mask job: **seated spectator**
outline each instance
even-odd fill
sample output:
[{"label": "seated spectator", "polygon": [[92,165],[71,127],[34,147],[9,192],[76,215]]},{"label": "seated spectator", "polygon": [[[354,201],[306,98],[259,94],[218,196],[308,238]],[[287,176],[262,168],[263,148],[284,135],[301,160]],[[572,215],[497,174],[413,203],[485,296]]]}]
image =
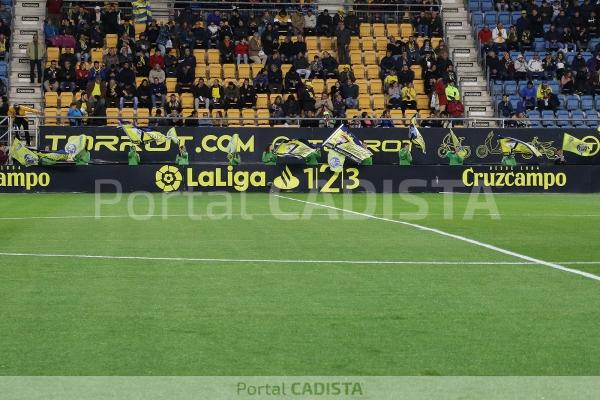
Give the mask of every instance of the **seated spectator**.
[{"label": "seated spectator", "polygon": [[547,32],[546,31],[544,36],[545,40],[545,49],[548,51],[555,51],[563,47],[563,44],[559,42],[561,34],[556,29],[556,25],[552,24]]},{"label": "seated spectator", "polygon": [[102,81],[100,75],[97,75],[94,81],[88,83],[86,88],[86,92],[91,103],[94,103],[96,98],[99,97],[103,98],[106,97],[106,85]]},{"label": "seated spectator", "polygon": [[333,107],[333,114],[335,118],[345,118],[346,116],[346,105],[342,97],[341,93],[337,92],[339,93],[336,93],[334,99],[332,103]]},{"label": "seated spectator", "polygon": [[309,8],[304,16],[304,32],[303,30],[304,35],[309,35],[313,36],[316,34],[317,18],[313,13],[314,12],[310,9]]},{"label": "seated spectator", "polygon": [[222,87],[217,79],[213,79],[213,84],[210,89],[210,98],[211,106],[214,108],[224,107],[224,91]]},{"label": "seated spectator", "polygon": [[392,55],[392,52],[388,50],[386,53],[386,56],[381,58],[380,65],[380,71],[381,77],[384,77],[386,72],[387,71],[395,69],[395,61]]},{"label": "seated spectator", "polygon": [[282,96],[278,95],[269,107],[271,118],[273,124],[279,124],[281,119],[285,118],[285,113],[283,109],[283,105]]},{"label": "seated spectator", "polygon": [[389,99],[389,107],[395,109],[397,109],[401,107],[402,103],[402,90],[398,82],[396,81],[388,88],[387,92]]},{"label": "seated spectator", "polygon": [[536,103],[536,96],[537,92],[533,85],[533,81],[528,81],[526,86],[521,87],[519,94],[522,98],[526,110],[531,110],[535,109]]},{"label": "seated spectator", "polygon": [[176,92],[180,94],[184,92],[188,93],[192,92],[192,89],[194,82],[195,77],[194,76],[195,70],[188,65],[178,66],[178,71],[176,77],[177,77]]},{"label": "seated spectator", "polygon": [[165,58],[165,73],[167,77],[175,77],[176,75],[178,65],[178,61],[177,57],[173,54],[168,54]]},{"label": "seated spectator", "polygon": [[203,105],[208,111],[210,107],[210,100],[211,94],[210,89],[205,83],[204,78],[198,78],[197,82],[193,87],[192,91],[194,98],[194,108],[198,109]]},{"label": "seated spectator", "polygon": [[207,127],[213,126],[213,124],[210,118],[209,119],[209,114],[208,112],[204,112],[202,113],[202,117],[198,122],[198,126],[202,126]]},{"label": "seated spectator", "polygon": [[333,20],[326,8],[317,18],[316,23],[316,29],[317,35],[330,37],[333,32]]},{"label": "seated spectator", "polygon": [[46,68],[44,72],[44,77],[43,86],[45,90],[49,92],[52,91],[56,92],[59,87],[59,83],[58,79],[60,76],[60,72],[57,66],[56,60],[52,60],[49,67]]},{"label": "seated spectator", "polygon": [[151,109],[152,107],[152,92],[149,83],[147,79],[143,79],[137,89],[138,105],[146,108]]},{"label": "seated spectator", "polygon": [[290,94],[286,100],[283,105],[283,110],[286,117],[288,117],[287,124],[297,124],[298,122],[291,119],[296,118],[300,115],[300,107],[298,102],[293,94]]},{"label": "seated spectator", "polygon": [[393,120],[391,118],[390,111],[386,109],[387,110],[384,110],[380,118],[377,123],[377,127],[382,128],[393,128],[394,126]]},{"label": "seated spectator", "polygon": [[184,126],[192,127],[196,127],[200,125],[199,123],[198,114],[197,110],[192,110],[191,114],[186,118],[185,117]]},{"label": "seated spectator", "polygon": [[429,36],[436,37],[441,37],[443,33],[443,24],[440,16],[438,12],[436,11],[432,11],[431,13],[431,17],[429,27]]},{"label": "seated spectator", "polygon": [[240,103],[242,107],[253,107],[256,102],[256,96],[254,88],[250,83],[248,78],[245,78],[240,88]]},{"label": "seated spectator", "polygon": [[356,81],[355,75],[348,65],[345,65],[340,73],[339,78],[340,83],[345,83],[350,80],[355,81]]},{"label": "seated spectator", "polygon": [[276,64],[272,64],[269,69],[268,75],[269,89],[269,93],[281,93],[283,90],[283,78],[281,70]]},{"label": "seated spectator", "polygon": [[547,81],[543,81],[543,82],[539,84],[536,92],[537,106],[540,111],[545,110],[556,110],[558,107],[558,99],[554,96],[552,92],[552,88],[548,85]]},{"label": "seated spectator", "polygon": [[59,85],[61,91],[69,91],[74,92],[76,88],[76,83],[75,70],[69,61],[66,61],[63,68],[60,71],[58,75],[60,83],[60,87]]},{"label": "seated spectator", "polygon": [[515,69],[514,78],[516,80],[526,80],[527,78],[527,74],[528,70],[527,67],[527,63],[523,55],[519,53],[519,55],[513,64]]},{"label": "seated spectator", "polygon": [[296,53],[294,44],[291,40],[291,36],[286,36],[284,42],[280,46],[278,50],[281,55],[282,61],[285,63],[292,63],[297,53]]},{"label": "seated spectator", "polygon": [[176,113],[181,113],[182,109],[182,107],[181,103],[178,98],[175,94],[171,94],[168,101],[166,103],[164,108],[166,113],[170,115],[174,111],[178,112]]},{"label": "seated spectator", "polygon": [[135,91],[135,87],[130,85],[126,85],[126,86],[122,88],[119,103],[119,107],[121,110],[126,106],[132,106],[136,111],[138,107],[138,102],[139,100]]},{"label": "seated spectator", "polygon": [[385,75],[383,82],[384,88],[384,90],[386,90],[394,83],[399,81],[396,73],[395,70],[388,70]]},{"label": "seated spectator", "polygon": [[148,59],[145,55],[143,51],[138,51],[136,54],[133,65],[137,76],[148,76],[150,69],[148,61]]},{"label": "seated spectator", "polygon": [[95,61],[92,65],[90,69],[88,71],[88,82],[92,82],[96,80],[96,76],[101,77],[101,73],[102,69],[99,62]]},{"label": "seated spectator", "polygon": [[416,110],[417,108],[416,100],[417,94],[413,82],[409,82],[408,84],[404,85],[401,92],[402,98],[401,106],[403,113],[408,109]]},{"label": "seated spectator", "polygon": [[156,50],[154,54],[150,56],[149,61],[150,67],[154,69],[156,64],[157,65],[159,66],[161,70],[164,69],[165,65],[165,61],[163,56],[160,50]]},{"label": "seated spectator", "polygon": [[215,112],[213,117],[212,124],[213,126],[218,127],[227,127],[227,120],[228,119],[224,118],[223,114],[220,110]]},{"label": "seated spectator", "polygon": [[285,8],[281,8],[278,14],[274,18],[273,23],[274,21],[274,28],[282,34],[286,34],[292,31],[293,27],[291,18],[288,14]]},{"label": "seated spectator", "polygon": [[338,69],[338,62],[332,57],[331,56],[329,52],[325,51],[322,58],[323,71],[326,77],[337,77],[338,72],[337,67]]},{"label": "seated spectator", "polygon": [[240,99],[240,92],[238,88],[233,81],[229,81],[227,85],[224,90],[224,104],[226,109],[233,108],[239,108],[240,104],[239,105]]},{"label": "seated spectator", "polygon": [[166,118],[168,118],[167,123],[171,126],[183,126],[183,117],[180,111],[175,110],[177,109],[172,109],[171,112],[167,112]]},{"label": "seated spectator", "polygon": [[89,49],[90,51],[90,49],[87,38],[88,37],[83,34],[79,34],[79,39],[76,44],[76,57],[77,61],[81,61],[88,62],[90,58]]},{"label": "seated spectator", "polygon": [[566,95],[569,95],[574,94],[574,80],[572,71],[567,71],[560,79],[561,92]]},{"label": "seated spectator", "polygon": [[268,84],[269,84],[268,76],[265,69],[263,67],[255,77],[253,82],[256,93],[267,93],[269,92],[269,88]]},{"label": "seated spectator", "polygon": [[414,14],[415,16],[411,22],[414,28],[417,35],[421,37],[429,37],[429,30],[430,20],[428,16],[425,11],[420,11],[419,14]]},{"label": "seated spectator", "polygon": [[169,120],[163,116],[162,109],[158,108],[159,109],[156,109],[154,117],[151,118],[149,122],[151,126],[169,126]]},{"label": "seated spectator", "polygon": [[107,50],[109,51],[103,56],[102,63],[106,66],[115,66],[119,65],[119,59],[116,48],[113,47]]},{"label": "seated spectator", "polygon": [[398,81],[399,82],[404,85],[414,81],[415,76],[414,75],[414,71],[410,70],[407,64],[403,65],[402,70],[398,73],[397,77]]},{"label": "seated spectator", "polygon": [[83,115],[79,109],[77,107],[77,103],[73,101],[70,105],[69,110],[68,108],[67,116],[69,120],[69,125],[72,126],[81,126],[82,124],[82,119]]},{"label": "seated spectator", "polygon": [[509,96],[505,94],[504,94],[501,101],[500,101],[498,105],[498,109],[500,116],[504,117],[505,118],[511,118],[514,114],[514,110],[512,105],[510,101],[509,100]]},{"label": "seated spectator", "polygon": [[45,40],[47,44],[51,43],[52,39],[59,35],[59,30],[54,24],[51,18],[48,18],[44,20],[44,26],[43,28],[44,32]]},{"label": "seated spectator", "polygon": [[150,85],[151,99],[151,106],[156,107],[157,101],[163,109],[165,105],[167,92],[165,83],[160,81],[158,77],[155,77]]},{"label": "seated spectator", "polygon": [[243,62],[244,64],[248,64],[249,47],[248,43],[244,37],[243,39],[236,44],[235,49],[236,60],[237,64],[239,64]]},{"label": "seated spectator", "polygon": [[547,53],[545,57],[542,62],[543,67],[545,76],[545,79],[553,80],[555,78],[556,68],[556,61],[555,61],[550,53]]},{"label": "seated spectator", "polygon": [[369,116],[367,112],[362,112],[361,117],[360,123],[362,128],[370,128],[374,127],[374,123],[372,119]]},{"label": "seated spectator", "polygon": [[279,45],[278,41],[279,33],[274,29],[272,24],[267,24],[266,28],[263,33],[261,37],[261,41],[264,52],[267,56],[272,55],[273,51],[277,49]]},{"label": "seated spectator", "polygon": [[532,49],[533,41],[533,34],[530,29],[525,29],[522,33],[519,40],[520,44],[520,50],[523,51],[529,51]]},{"label": "seated spectator", "polygon": [[86,68],[85,63],[81,62],[75,72],[76,84],[78,90],[83,90],[87,87],[88,75],[88,71]]},{"label": "seated spectator", "polygon": [[520,47],[519,38],[516,26],[515,27],[514,25],[510,27],[507,35],[506,46],[507,51],[519,51]]},{"label": "seated spectator", "polygon": [[301,104],[301,108],[305,111],[303,112],[310,111],[314,112],[316,102],[314,90],[310,81],[307,81],[303,87],[300,92],[299,100]]},{"label": "seated spectator", "polygon": [[254,63],[261,64],[265,64],[266,60],[267,60],[267,56],[263,49],[262,44],[261,37],[259,33],[255,32],[250,40],[248,45],[249,47],[248,53],[249,55],[249,59]]},{"label": "seated spectator", "polygon": [[166,75],[164,71],[159,64],[155,64],[150,72],[148,77],[151,82],[154,82],[157,78],[159,83],[164,83],[166,78]]},{"label": "seated spectator", "polygon": [[301,53],[298,53],[292,64],[292,69],[294,69],[298,75],[305,79],[309,79],[311,74],[308,61],[305,55]]},{"label": "seated spectator", "polygon": [[134,71],[130,68],[130,64],[128,62],[124,62],[123,67],[119,72],[117,76],[117,81],[121,87],[124,86],[134,86],[136,82],[136,76]]},{"label": "seated spectator", "polygon": [[333,104],[327,92],[323,92],[320,99],[318,99],[315,103],[315,110],[318,116],[322,115],[325,111],[332,112],[333,112]]},{"label": "seated spectator", "polygon": [[345,101],[348,108],[357,108],[358,106],[359,87],[351,81],[347,81],[346,83],[341,85],[341,94]]},{"label": "seated spectator", "polygon": [[564,54],[561,50],[557,54],[556,61],[555,59],[556,75],[557,79],[560,80],[569,66]]},{"label": "seated spectator", "polygon": [[527,64],[529,79],[544,79],[544,70],[542,62],[539,57],[538,53],[535,53],[532,59],[529,60]]},{"label": "seated spectator", "polygon": [[313,62],[311,63],[309,67],[310,73],[310,77],[314,79],[315,78],[319,78],[324,79],[325,75],[324,69],[322,61],[319,57],[315,55],[314,58]]},{"label": "seated spectator", "polygon": [[290,68],[290,69],[286,74],[284,79],[284,83],[285,91],[288,93],[296,92],[299,85],[302,81],[300,76],[296,70],[294,68]]}]

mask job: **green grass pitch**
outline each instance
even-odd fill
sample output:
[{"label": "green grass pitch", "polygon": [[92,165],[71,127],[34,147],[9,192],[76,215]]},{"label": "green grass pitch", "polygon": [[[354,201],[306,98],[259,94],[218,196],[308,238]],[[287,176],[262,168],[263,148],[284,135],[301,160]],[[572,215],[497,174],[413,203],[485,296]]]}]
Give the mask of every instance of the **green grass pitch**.
[{"label": "green grass pitch", "polygon": [[[151,196],[154,217],[138,220],[127,218],[127,199],[101,208],[104,218],[93,219],[95,196],[76,194],[0,195],[0,305],[0,375],[565,375],[600,375],[600,281],[534,264],[518,264],[521,259],[405,225],[336,212],[279,198],[275,214],[268,194],[196,196],[191,201],[195,213],[224,212],[231,215],[224,219],[187,218],[191,200],[182,196]],[[418,208],[398,195],[320,195],[296,194],[288,196],[378,215],[391,210],[391,217],[438,229],[560,265],[600,275],[600,195],[496,195],[497,220],[479,209],[471,220],[462,218],[470,197],[453,195],[452,218],[444,218],[443,195],[417,195],[428,204],[428,215],[416,220],[405,214]],[[5,253],[19,253],[111,256],[107,258],[18,256]],[[146,213],[150,199],[140,196],[131,200],[136,213]],[[276,262],[239,260],[369,261],[368,263]],[[301,211],[313,216],[286,220],[283,214]],[[383,264],[375,261],[407,261],[415,264]]]}]

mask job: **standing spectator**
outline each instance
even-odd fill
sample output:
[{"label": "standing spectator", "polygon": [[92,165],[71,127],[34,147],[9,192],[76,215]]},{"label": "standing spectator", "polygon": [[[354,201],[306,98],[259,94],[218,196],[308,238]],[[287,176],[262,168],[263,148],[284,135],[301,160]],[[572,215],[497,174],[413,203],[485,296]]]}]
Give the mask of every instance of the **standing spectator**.
[{"label": "standing spectator", "polygon": [[344,99],[348,108],[358,108],[358,97],[359,93],[358,86],[356,85],[350,80],[341,86],[341,92]]},{"label": "standing spectator", "polygon": [[35,77],[35,73],[37,70],[37,79],[38,83],[42,84],[42,60],[44,59],[46,51],[44,43],[39,38],[38,33],[34,33],[32,41],[27,45],[27,57],[29,58],[30,66],[30,82],[34,83]]},{"label": "standing spectator", "polygon": [[343,22],[339,22],[335,34],[337,42],[338,54],[338,59],[340,64],[350,64],[349,48],[351,39],[351,32],[345,26]]},{"label": "standing spectator", "polygon": [[69,125],[72,126],[81,126],[82,124],[82,119],[83,115],[80,109],[77,108],[77,104],[76,102],[72,102],[67,113],[67,116],[69,120]]}]

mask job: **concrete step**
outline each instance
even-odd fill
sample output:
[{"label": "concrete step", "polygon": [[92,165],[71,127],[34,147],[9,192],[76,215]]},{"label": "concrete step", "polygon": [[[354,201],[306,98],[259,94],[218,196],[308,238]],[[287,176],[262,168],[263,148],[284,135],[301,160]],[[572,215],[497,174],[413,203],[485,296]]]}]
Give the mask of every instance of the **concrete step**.
[{"label": "concrete step", "polygon": [[23,71],[17,71],[11,70],[10,79],[10,81],[12,85],[16,84],[26,86],[30,83],[30,72],[28,68],[27,72]]},{"label": "concrete step", "polygon": [[20,56],[18,57],[14,57],[12,58],[10,64],[12,72],[13,71],[20,71],[29,70],[29,58],[24,56]]},{"label": "concrete step", "polygon": [[474,103],[477,104],[485,103],[490,104],[491,98],[487,91],[481,90],[477,90],[469,88],[468,90],[463,90],[461,93],[466,105],[467,103],[472,104]]},{"label": "concrete step", "polygon": [[37,28],[42,29],[43,27],[44,16],[38,15],[33,15],[25,14],[21,15],[15,16],[14,21],[14,28],[18,30],[19,29],[33,29]]},{"label": "concrete step", "polygon": [[469,14],[468,12],[464,7],[456,6],[448,6],[443,8],[442,12],[442,16],[444,20],[447,20],[448,18],[459,17],[466,20]]},{"label": "concrete step", "polygon": [[476,87],[482,86],[487,87],[487,83],[485,78],[483,75],[479,74],[471,74],[461,73],[458,78],[460,86],[478,86]]},{"label": "concrete step", "polygon": [[31,1],[19,1],[13,10],[13,15],[25,15],[46,16],[46,2],[44,1],[35,2]]},{"label": "concrete step", "polygon": [[24,43],[13,43],[11,46],[11,56],[24,56],[26,53],[27,47],[27,43],[22,42]]},{"label": "concrete step", "polygon": [[478,47],[475,43],[471,36],[463,35],[458,36],[460,37],[464,37],[464,39],[454,38],[449,38],[447,43],[450,48],[454,48],[457,47],[462,48],[462,47],[466,48],[470,48],[477,49]]},{"label": "concrete step", "polygon": [[461,47],[451,46],[450,49],[450,53],[455,60],[462,59],[477,60],[477,51],[474,47]]},{"label": "concrete step", "polygon": [[465,110],[469,115],[478,116],[493,116],[494,114],[494,110],[492,106],[491,105],[487,105],[481,104],[483,105],[469,105],[465,106]]},{"label": "concrete step", "polygon": [[35,33],[41,33],[43,30],[43,26],[41,25],[37,26],[32,25],[24,28],[17,29],[16,27],[13,31],[13,35],[12,37],[15,42],[19,43],[25,42],[27,43],[31,41]]},{"label": "concrete step", "polygon": [[36,98],[40,99],[42,91],[40,85],[33,86],[29,86],[24,84],[20,84],[18,85],[11,85],[10,91],[10,95],[11,99],[28,98]]},{"label": "concrete step", "polygon": [[446,20],[445,18],[444,22],[445,28],[445,32],[449,33],[453,31],[466,31],[470,32],[471,31],[470,24],[465,20],[460,19],[454,20]]}]

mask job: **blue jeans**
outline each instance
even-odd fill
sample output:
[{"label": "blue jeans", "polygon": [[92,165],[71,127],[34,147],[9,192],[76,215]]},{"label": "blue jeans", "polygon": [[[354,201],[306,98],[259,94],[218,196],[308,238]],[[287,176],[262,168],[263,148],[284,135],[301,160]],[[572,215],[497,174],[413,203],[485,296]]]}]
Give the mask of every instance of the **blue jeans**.
[{"label": "blue jeans", "polygon": [[417,34],[420,36],[429,36],[428,34],[429,30],[429,26],[425,24],[420,24],[418,25],[417,26]]},{"label": "blue jeans", "polygon": [[[159,99],[159,97],[155,95],[151,95],[152,107],[155,107],[156,105],[157,99]],[[164,109],[165,101],[165,96],[163,95],[164,96],[160,96],[161,107],[163,107]]]},{"label": "blue jeans", "polygon": [[[133,97],[133,108],[136,109],[138,108],[138,97],[136,96],[137,97]],[[124,107],[125,99],[126,98],[122,97],[120,99],[120,107],[118,108],[123,109]]]},{"label": "blue jeans", "polygon": [[69,91],[73,92],[75,90],[76,86],[75,82],[61,82],[60,85],[60,90],[63,91]]},{"label": "blue jeans", "polygon": [[351,98],[350,97],[345,99],[346,106],[349,108],[356,108],[358,107],[358,103],[357,99]]}]

